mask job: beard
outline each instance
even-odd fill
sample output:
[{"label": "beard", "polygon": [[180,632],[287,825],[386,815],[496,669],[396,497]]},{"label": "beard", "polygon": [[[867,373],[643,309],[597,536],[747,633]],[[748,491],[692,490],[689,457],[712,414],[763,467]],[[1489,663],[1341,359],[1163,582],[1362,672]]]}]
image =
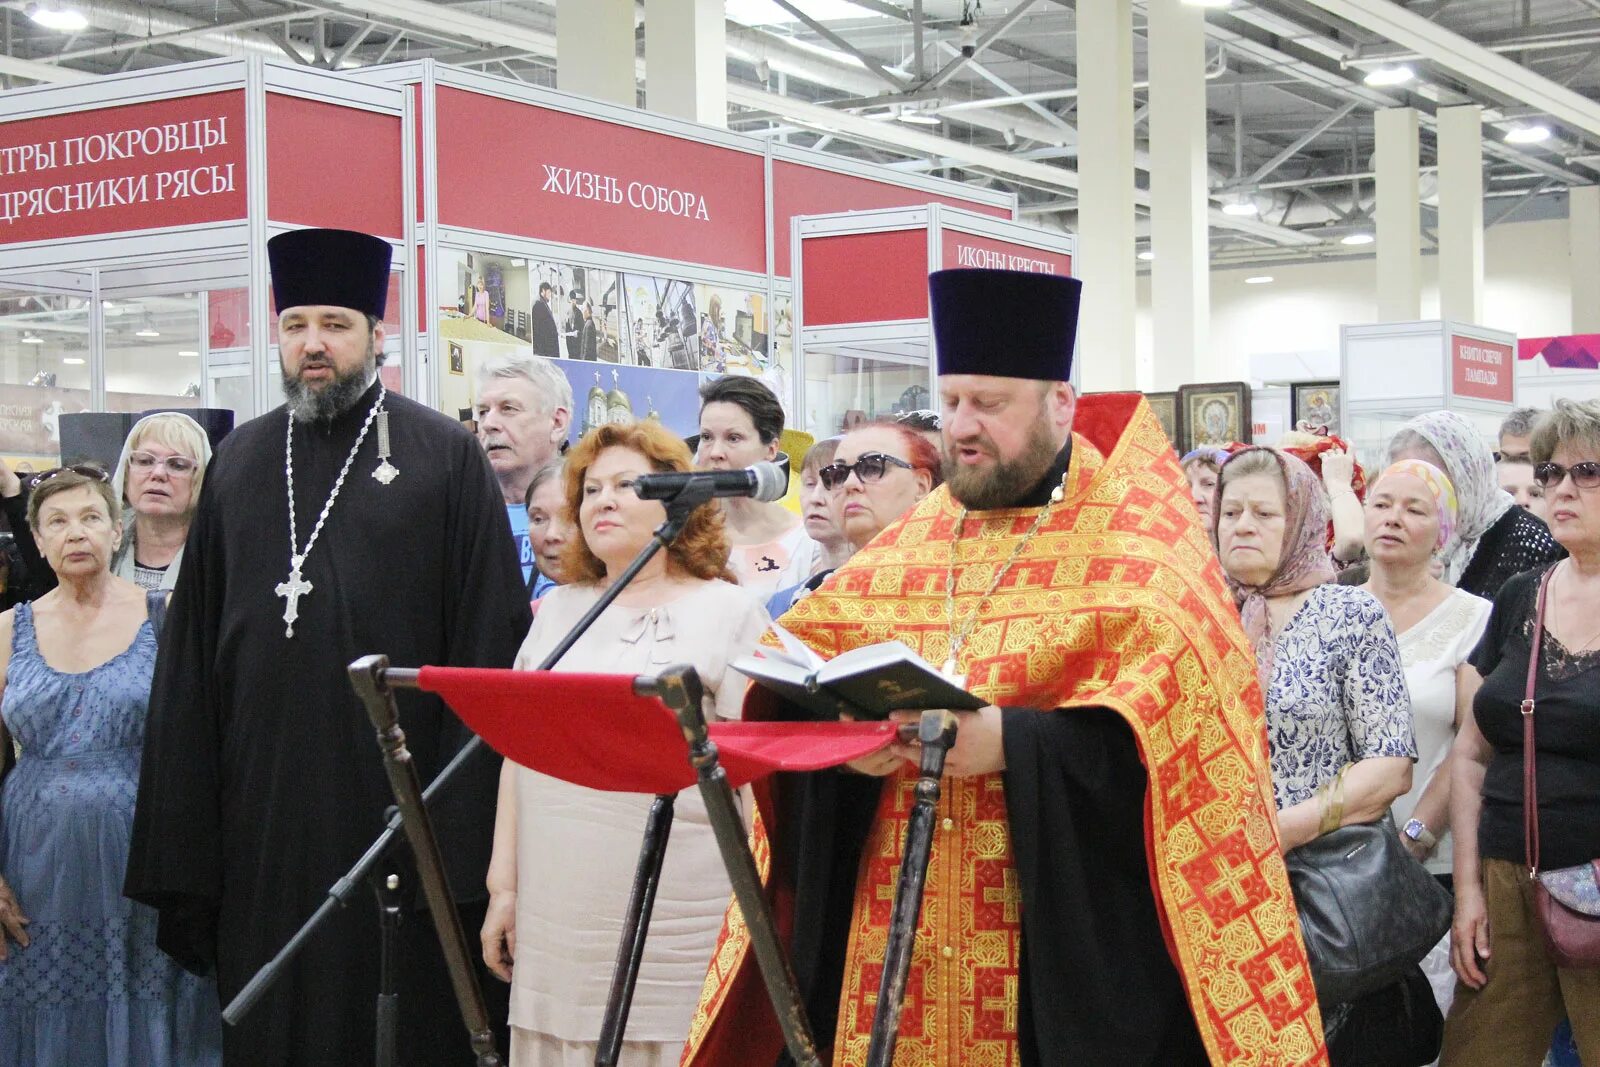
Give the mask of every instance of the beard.
[{"label": "beard", "polygon": [[[304,363],[298,372],[283,371],[283,386],[289,411],[296,421],[307,422],[331,419],[353,408],[370,385],[377,368],[374,341],[369,337],[366,354],[359,366],[345,375],[334,368],[334,379],[317,390],[309,386],[298,376],[306,369]],[[317,360],[312,365],[332,367],[331,361]]]},{"label": "beard", "polygon": [[1015,506],[1048,472],[1061,447],[1053,438],[1047,423],[1041,419],[1033,422],[1020,454],[1010,459],[1001,459],[993,440],[984,433],[952,444],[977,447],[995,458],[992,464],[985,466],[967,466],[960,464],[952,447],[943,460],[944,480],[952,497],[970,510],[988,510]]}]

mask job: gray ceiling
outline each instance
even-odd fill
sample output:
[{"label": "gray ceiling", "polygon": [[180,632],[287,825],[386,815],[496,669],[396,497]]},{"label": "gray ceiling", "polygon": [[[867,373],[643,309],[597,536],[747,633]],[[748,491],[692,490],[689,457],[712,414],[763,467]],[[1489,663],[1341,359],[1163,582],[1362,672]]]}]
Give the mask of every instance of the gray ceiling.
[{"label": "gray ceiling", "polygon": [[[1407,103],[1423,111],[1422,165],[1434,162],[1430,115],[1440,106],[1473,102],[1485,106],[1486,222],[1563,216],[1567,187],[1600,181],[1600,124],[1550,116],[1528,100],[1558,85],[1600,101],[1600,0],[1236,0],[1231,8],[1206,12],[1210,72],[1207,90],[1213,192],[1250,191],[1262,208],[1261,218],[1211,230],[1216,263],[1359,253],[1335,239],[1370,225],[1373,108]],[[802,21],[772,0],[729,0],[730,127],[880,163],[1019,192],[1027,216],[1071,229],[1075,221],[1075,10],[1068,0],[981,0],[974,27],[962,34],[962,0],[779,0],[809,17]],[[1,11],[8,86],[53,79],[37,63],[95,74],[152,67],[221,55],[259,54],[332,68],[426,57],[542,85],[554,85],[555,0],[165,0],[157,6],[122,0],[46,0],[82,10],[92,27],[74,36],[41,29],[27,16],[28,0],[4,0]],[[1465,49],[1404,47],[1363,24],[1382,23],[1390,8],[1466,40]],[[1373,90],[1361,82],[1366,69],[1399,55],[1418,75],[1404,86]],[[1555,134],[1540,145],[1512,146],[1500,139],[1511,124],[1538,121]],[[1521,68],[1512,79],[1462,75],[1482,67],[1481,47]],[[1144,0],[1134,0],[1135,84],[1145,80]],[[917,88],[975,38],[980,50],[934,88]],[[896,108],[936,113],[938,125],[915,125],[892,118]],[[819,118],[816,106],[857,117],[842,131]],[[1134,100],[1141,149],[1147,133],[1142,87]],[[1425,198],[1425,237],[1432,221]]]}]

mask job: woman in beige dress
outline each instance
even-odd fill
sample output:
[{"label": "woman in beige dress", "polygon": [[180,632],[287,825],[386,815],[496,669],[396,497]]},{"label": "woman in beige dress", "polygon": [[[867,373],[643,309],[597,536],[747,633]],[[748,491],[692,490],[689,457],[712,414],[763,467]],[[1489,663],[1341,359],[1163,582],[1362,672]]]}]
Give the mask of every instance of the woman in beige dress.
[{"label": "woman in beige dress", "polygon": [[[492,898],[482,936],[485,961],[510,984],[511,1067],[588,1067],[593,1061],[650,795],[600,792],[568,784],[507,762],[503,773],[488,887]],[[738,718],[745,682],[728,664],[753,649],[770,620],[754,595],[727,580],[728,543],[720,507],[710,502],[694,511],[678,541],[651,561],[558,664],[556,670],[653,674],[673,664],[692,663],[707,687],[707,717]],[[578,528],[562,567],[567,583],[547,593],[515,666],[532,670],[646,544],[666,514],[661,503],[635,497],[632,481],[643,473],[693,469],[687,447],[656,421],[606,426],[591,431],[565,458],[566,505]],[[698,792],[680,794],[620,1061],[630,1067],[670,1067],[678,1061],[731,890]]]}]

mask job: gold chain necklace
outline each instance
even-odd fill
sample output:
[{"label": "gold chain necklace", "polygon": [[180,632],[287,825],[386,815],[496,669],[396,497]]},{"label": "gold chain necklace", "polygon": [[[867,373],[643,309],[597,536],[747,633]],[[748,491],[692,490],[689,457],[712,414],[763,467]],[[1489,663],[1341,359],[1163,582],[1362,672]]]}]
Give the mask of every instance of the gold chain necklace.
[{"label": "gold chain necklace", "polygon": [[942,668],[942,673],[954,683],[965,689],[965,675],[958,673],[958,661],[961,650],[977,624],[982,605],[996,590],[1016,561],[1022,550],[1037,533],[1055,505],[1064,499],[1066,475],[1063,473],[1062,484],[1051,491],[1050,503],[1042,508],[1027,534],[1020,539],[986,591],[975,603],[970,615],[958,630],[956,624],[954,593],[956,555],[969,511],[965,506],[961,510],[951,547],[947,571],[946,594],[946,610],[951,629],[951,637],[949,654]]}]

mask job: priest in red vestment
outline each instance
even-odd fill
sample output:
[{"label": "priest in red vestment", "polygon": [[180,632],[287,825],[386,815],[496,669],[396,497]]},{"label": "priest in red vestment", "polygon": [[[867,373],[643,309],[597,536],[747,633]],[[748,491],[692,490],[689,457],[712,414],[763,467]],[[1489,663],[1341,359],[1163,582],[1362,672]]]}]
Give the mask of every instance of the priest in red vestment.
[{"label": "priest in red vestment", "polygon": [[[948,763],[894,1063],[899,1067],[1024,1067],[1326,1064],[1322,1025],[1279,846],[1255,664],[1175,455],[1150,409],[1137,393],[1078,398],[1068,382],[1081,286],[1071,278],[962,269],[930,277],[947,481],[782,618],[783,624],[825,657],[891,638],[905,642],[991,703],[962,719]],[[909,745],[838,771],[778,776],[759,790],[755,845],[823,1057],[838,1067],[865,1063],[918,755]],[[788,1062],[736,908],[731,908],[682,1062],[693,1067],[761,1067]],[[747,716],[783,716],[789,711],[753,691]]]}]

